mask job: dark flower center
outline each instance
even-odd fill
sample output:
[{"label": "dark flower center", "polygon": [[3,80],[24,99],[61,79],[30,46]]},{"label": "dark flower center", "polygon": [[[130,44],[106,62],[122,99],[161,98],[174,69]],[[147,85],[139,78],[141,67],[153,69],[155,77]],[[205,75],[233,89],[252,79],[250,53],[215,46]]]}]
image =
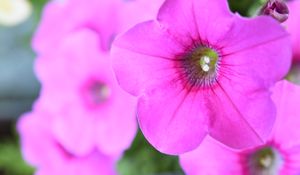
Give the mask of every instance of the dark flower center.
[{"label": "dark flower center", "polygon": [[252,160],[254,164],[255,167],[261,169],[267,169],[271,168],[274,163],[275,159],[275,154],[272,149],[273,148],[268,147],[266,148],[264,148],[258,151],[252,155]]},{"label": "dark flower center", "polygon": [[270,146],[266,146],[268,147],[263,147],[249,154],[247,159],[246,166],[250,175],[271,175],[278,174],[281,162],[281,158],[279,153],[277,150]]},{"label": "dark flower center", "polygon": [[91,85],[89,89],[90,93],[89,96],[90,94],[90,100],[95,104],[100,104],[104,102],[108,99],[110,95],[110,91],[109,87],[105,84],[101,82],[95,82],[92,84]]},{"label": "dark flower center", "polygon": [[200,46],[193,49],[182,56],[182,64],[181,66],[183,70],[184,75],[187,79],[187,80],[192,86],[203,87],[209,87],[214,83],[215,83],[217,76],[218,65],[219,59],[219,55],[216,51],[209,47],[204,46]]},{"label": "dark flower center", "polygon": [[82,96],[84,104],[85,106],[86,104],[88,108],[97,108],[108,101],[111,95],[111,90],[109,86],[105,83],[102,81],[97,80],[99,79],[91,79],[85,83],[82,90]]}]

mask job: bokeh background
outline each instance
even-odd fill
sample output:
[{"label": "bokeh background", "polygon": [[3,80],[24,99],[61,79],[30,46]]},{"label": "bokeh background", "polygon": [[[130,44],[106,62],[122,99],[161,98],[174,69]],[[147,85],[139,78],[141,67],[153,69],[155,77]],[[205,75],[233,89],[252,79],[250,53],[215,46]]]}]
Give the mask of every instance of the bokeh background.
[{"label": "bokeh background", "polygon": [[[40,87],[39,83],[36,78],[33,69],[33,63],[35,58],[35,54],[31,48],[31,39],[40,20],[43,7],[47,1],[45,0],[31,0],[31,15],[20,23],[13,26],[8,26],[0,23],[0,175],[33,175],[34,169],[26,164],[22,158],[18,141],[18,136],[15,129],[15,124],[19,116],[23,113],[31,110],[31,105],[38,96]],[[139,131],[130,149],[125,154],[118,164],[118,169],[121,175],[154,175],[158,174],[165,175],[169,174],[176,175],[184,174],[179,166],[177,157],[167,156],[158,152],[149,145]],[[229,0],[232,11],[236,11],[245,16],[253,15],[257,10],[266,0]],[[5,0],[0,0],[0,15],[2,7]],[[292,78],[295,78],[298,69],[294,69]]]}]

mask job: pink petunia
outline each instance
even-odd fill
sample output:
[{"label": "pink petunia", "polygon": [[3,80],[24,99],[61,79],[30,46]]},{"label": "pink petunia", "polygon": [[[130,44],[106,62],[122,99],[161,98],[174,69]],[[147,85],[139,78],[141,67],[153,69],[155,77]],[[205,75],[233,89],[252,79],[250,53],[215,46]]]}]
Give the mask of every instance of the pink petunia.
[{"label": "pink petunia", "polygon": [[113,73],[108,55],[99,48],[100,44],[96,34],[93,30],[87,29],[83,29],[65,36],[61,43],[58,43],[54,51],[39,57],[36,61],[36,73],[42,85],[40,100],[41,106],[52,112],[55,118],[53,122],[53,133],[59,142],[71,152],[76,155],[83,155],[97,148],[106,154],[119,155],[129,147],[135,135],[137,129],[135,116],[136,112],[136,99],[132,96],[121,89],[118,85]]},{"label": "pink petunia", "polygon": [[285,23],[287,27],[288,32],[291,34],[291,38],[293,47],[293,56],[294,60],[300,61],[300,19],[299,21],[300,15],[300,1],[298,0],[288,1],[289,12],[290,11],[289,17],[286,23]]},{"label": "pink petunia", "polygon": [[37,31],[33,40],[33,48],[38,53],[44,53],[49,51],[59,43],[64,36],[74,31],[84,28],[88,28],[97,32],[98,36],[101,40],[100,47],[107,52],[113,39],[118,33],[126,31],[130,27],[141,21],[153,18],[157,12],[160,5],[162,4],[163,0],[145,0],[134,0],[130,1],[120,0],[89,0],[88,4],[86,0],[52,0],[46,5]]},{"label": "pink petunia", "polygon": [[290,41],[287,33],[277,21],[267,16],[262,16],[254,18],[245,18],[231,13],[226,0],[166,0],[159,12],[156,20],[140,23],[116,39],[113,44],[111,54],[113,61],[113,67],[120,85],[128,92],[139,97],[138,108],[138,118],[141,129],[144,135],[153,146],[162,152],[170,154],[179,154],[196,148],[207,134],[233,148],[244,148],[263,143],[270,133],[275,117],[275,108],[270,96],[269,88],[285,76],[290,66],[291,56]]},{"label": "pink petunia", "polygon": [[300,175],[300,134],[299,130],[300,122],[299,106],[300,102],[300,87],[292,84],[286,81],[282,81],[275,85],[273,92],[273,97],[278,111],[276,121],[271,135],[266,144],[239,151],[231,149],[219,143],[210,137],[207,137],[199,147],[195,150],[187,153],[180,156],[180,163],[187,175],[231,175],[235,174],[242,175]]},{"label": "pink petunia", "polygon": [[87,154],[82,156],[77,156],[69,152],[56,138],[53,133],[51,129],[51,125],[53,122],[53,118],[52,114],[43,109],[39,107],[35,111],[23,115],[19,121],[17,127],[21,137],[21,141],[22,151],[24,157],[26,161],[37,169],[35,175],[97,175],[99,174],[104,175],[116,175],[116,157],[111,157],[100,152],[96,150],[94,150]]}]

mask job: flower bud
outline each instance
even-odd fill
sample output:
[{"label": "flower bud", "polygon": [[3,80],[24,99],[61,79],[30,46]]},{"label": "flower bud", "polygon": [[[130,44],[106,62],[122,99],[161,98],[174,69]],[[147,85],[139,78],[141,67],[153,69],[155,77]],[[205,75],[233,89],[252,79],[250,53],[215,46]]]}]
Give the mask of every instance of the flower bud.
[{"label": "flower bud", "polygon": [[268,0],[268,1],[262,8],[260,12],[261,15],[267,15],[271,16],[278,21],[282,23],[283,22],[287,20],[289,15],[289,11],[285,1],[283,0]]}]

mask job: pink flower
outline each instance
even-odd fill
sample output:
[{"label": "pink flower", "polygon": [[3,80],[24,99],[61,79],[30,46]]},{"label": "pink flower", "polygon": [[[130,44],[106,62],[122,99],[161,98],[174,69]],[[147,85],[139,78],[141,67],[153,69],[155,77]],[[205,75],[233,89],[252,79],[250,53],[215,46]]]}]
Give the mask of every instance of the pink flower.
[{"label": "pink flower", "polygon": [[162,152],[170,154],[179,154],[196,148],[207,134],[233,148],[241,148],[248,147],[263,143],[271,131],[275,116],[275,109],[270,97],[269,88],[277,81],[283,78],[290,68],[291,53],[288,35],[278,22],[270,17],[262,16],[250,19],[231,13],[226,0],[166,0],[160,10],[156,20],[145,22],[137,25],[114,41],[112,48],[113,67],[120,85],[127,91],[134,95],[139,97],[138,108],[138,118],[141,129],[145,136],[152,145]]},{"label": "pink flower", "polygon": [[84,28],[89,28],[96,31],[101,39],[100,47],[107,52],[113,39],[118,33],[125,31],[130,27],[141,21],[153,18],[157,11],[163,0],[151,0],[151,4],[148,0],[135,0],[126,2],[125,0],[89,0],[88,4],[86,0],[53,0],[47,4],[44,10],[41,21],[33,41],[33,47],[37,53],[43,53],[52,49],[60,40],[62,38],[69,33]]},{"label": "pink flower", "polygon": [[53,134],[61,144],[73,154],[80,156],[92,151],[97,147],[100,151],[107,154],[120,155],[123,151],[129,147],[135,135],[137,129],[135,116],[136,110],[136,99],[121,89],[115,80],[108,56],[99,49],[100,43],[96,33],[92,30],[88,29],[81,29],[64,37],[61,43],[57,44],[53,51],[39,57],[36,61],[36,73],[42,84],[42,88],[40,97],[41,105],[48,110],[52,112],[55,118],[53,122]]},{"label": "pink flower", "polygon": [[233,150],[221,144],[209,137],[207,137],[199,147],[195,150],[180,156],[180,162],[187,175],[201,175],[205,174],[214,175],[230,175],[234,174],[245,175],[298,175],[300,172],[300,135],[299,131],[300,121],[299,107],[300,101],[300,87],[292,84],[286,81],[282,81],[277,83],[273,91],[273,96],[277,109],[277,118],[271,135],[270,135],[267,143],[263,145],[240,151]]},{"label": "pink flower", "polygon": [[289,12],[290,10],[289,18],[286,23],[287,29],[291,36],[293,47],[293,56],[294,60],[296,60],[300,61],[300,19],[299,21],[300,15],[300,1],[298,0],[288,1]]},{"label": "pink flower", "polygon": [[[116,158],[108,156],[96,150],[94,150],[87,154],[82,156],[77,156],[68,151],[56,138],[53,133],[50,126],[53,122],[53,118],[52,114],[41,108],[37,108],[37,109],[30,113],[24,114],[19,121],[17,126],[21,137],[21,141],[22,151],[24,157],[26,161],[36,168],[37,168],[36,175],[99,175],[97,174],[106,175],[115,175]],[[79,140],[80,143],[80,137]]]}]

